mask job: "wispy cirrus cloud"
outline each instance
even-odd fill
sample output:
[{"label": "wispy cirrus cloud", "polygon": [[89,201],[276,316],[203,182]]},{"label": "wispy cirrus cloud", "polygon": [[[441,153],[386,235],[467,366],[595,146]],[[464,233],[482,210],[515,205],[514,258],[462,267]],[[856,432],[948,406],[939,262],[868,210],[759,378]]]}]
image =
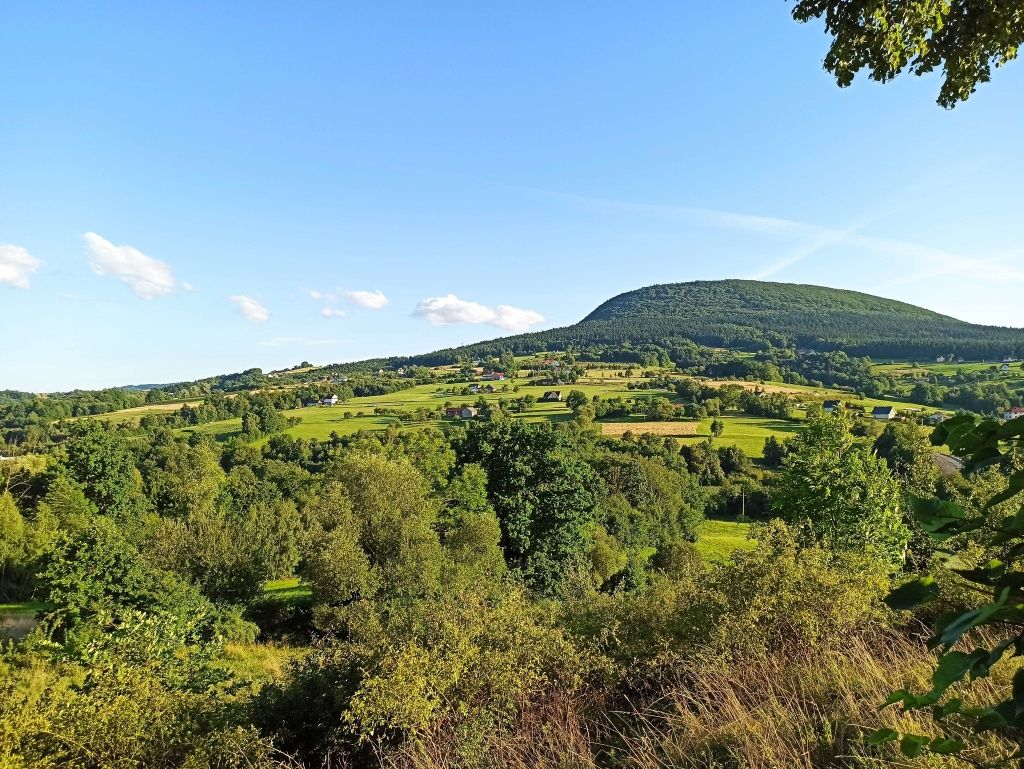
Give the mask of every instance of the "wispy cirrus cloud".
[{"label": "wispy cirrus cloud", "polygon": [[312,289],[307,289],[306,293],[314,300],[325,304],[320,314],[327,318],[339,318],[347,315],[344,309],[336,306],[340,303],[345,303],[358,306],[366,309],[379,310],[385,307],[389,302],[388,297],[381,291],[354,290],[344,291],[337,290],[323,291]]},{"label": "wispy cirrus cloud", "polygon": [[345,298],[350,302],[364,308],[376,310],[382,309],[389,303],[389,299],[379,290],[374,291],[358,290],[354,290],[345,292]]},{"label": "wispy cirrus cloud", "polygon": [[434,325],[473,324],[483,324],[495,326],[509,331],[522,332],[544,321],[544,317],[536,311],[505,305],[491,307],[475,302],[462,299],[454,294],[449,294],[444,296],[422,299],[414,310],[413,315],[421,318]]},{"label": "wispy cirrus cloud", "polygon": [[878,286],[877,289],[887,289],[937,277],[956,275],[991,283],[1011,283],[1024,282],[1024,251],[981,257],[969,257],[942,249],[916,243],[876,237],[859,237],[855,242],[873,251],[899,259],[915,267],[914,271],[896,277]]},{"label": "wispy cirrus cloud", "polygon": [[115,244],[94,232],[86,232],[83,236],[89,256],[89,263],[94,273],[101,276],[112,276],[129,286],[138,297],[149,300],[153,298],[170,294],[179,286],[168,263],[145,254],[132,246]]},{"label": "wispy cirrus cloud", "polygon": [[0,244],[0,284],[27,290],[30,286],[30,277],[38,268],[41,263],[39,259],[31,255],[27,249],[10,244]]},{"label": "wispy cirrus cloud", "polygon": [[647,203],[568,194],[533,188],[521,188],[575,206],[612,214],[645,216],[709,227],[760,234],[775,240],[791,241],[791,250],[747,275],[753,279],[766,279],[781,273],[819,253],[840,245],[873,254],[894,257],[890,272],[902,269],[907,270],[877,288],[886,289],[940,276],[961,275],[976,280],[993,283],[1024,281],[1024,252],[968,256],[919,242],[872,236],[864,232],[871,224],[892,214],[893,210],[861,219],[846,227],[827,226],[785,217],[671,204]]},{"label": "wispy cirrus cloud", "polygon": [[228,300],[235,305],[243,317],[247,320],[254,323],[262,323],[269,319],[271,314],[269,308],[255,298],[247,295],[240,294],[229,296]]}]

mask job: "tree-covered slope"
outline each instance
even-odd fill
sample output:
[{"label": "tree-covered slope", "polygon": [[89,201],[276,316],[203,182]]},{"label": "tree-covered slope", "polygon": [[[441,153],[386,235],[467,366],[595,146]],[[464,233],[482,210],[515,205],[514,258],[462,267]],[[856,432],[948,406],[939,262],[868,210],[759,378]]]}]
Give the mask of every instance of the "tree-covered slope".
[{"label": "tree-covered slope", "polygon": [[612,320],[628,317],[660,317],[669,316],[693,320],[706,319],[716,321],[731,319],[739,324],[772,329],[806,321],[834,316],[862,319],[873,317],[925,320],[935,322],[963,323],[950,317],[909,304],[858,292],[818,286],[746,280],[720,280],[655,285],[624,293],[606,301],[582,321]]},{"label": "tree-covered slope", "polygon": [[576,325],[498,339],[410,358],[411,362],[442,363],[467,355],[498,354],[504,349],[525,352],[572,347],[658,344],[670,347],[686,339],[700,344],[748,350],[792,346],[829,350],[840,349],[854,355],[867,355],[877,358],[923,358],[951,353],[970,359],[988,359],[1024,353],[1024,329],[976,325],[909,304],[857,292],[817,286],[744,280],[720,280],[656,285],[627,292],[606,301]]}]

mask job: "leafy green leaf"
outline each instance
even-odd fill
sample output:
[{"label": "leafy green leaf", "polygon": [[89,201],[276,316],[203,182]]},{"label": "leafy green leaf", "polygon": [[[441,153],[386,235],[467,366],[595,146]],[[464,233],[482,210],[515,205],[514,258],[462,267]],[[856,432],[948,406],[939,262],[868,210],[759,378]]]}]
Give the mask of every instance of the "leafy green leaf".
[{"label": "leafy green leaf", "polygon": [[1022,668],[1017,670],[1014,675],[1012,683],[1013,701],[1019,708],[1024,707],[1024,668]]},{"label": "leafy green leaf", "polygon": [[957,753],[961,751],[965,748],[965,744],[958,740],[951,738],[936,738],[929,743],[928,747],[931,752],[942,755],[948,755]]},{"label": "leafy green leaf", "polygon": [[973,661],[972,656],[958,651],[951,651],[942,656],[932,676],[933,692],[941,695],[948,687],[962,679],[971,667]]},{"label": "leafy green leaf", "polygon": [[1017,437],[1024,436],[1024,417],[1018,417],[1004,423],[999,429],[999,438],[1003,440],[1008,440]]},{"label": "leafy green leaf", "polygon": [[921,604],[934,599],[938,594],[939,590],[934,578],[929,575],[908,582],[891,592],[883,601],[890,607],[895,610],[911,609]]},{"label": "leafy green leaf", "polygon": [[924,749],[931,741],[928,737],[923,735],[905,734],[900,741],[900,749],[904,756],[911,758],[919,757],[923,753]]},{"label": "leafy green leaf", "polygon": [[867,737],[867,742],[869,745],[876,746],[891,742],[897,741],[900,737],[900,733],[890,728],[880,728]]},{"label": "leafy green leaf", "polygon": [[911,697],[910,693],[905,690],[896,690],[888,695],[884,704],[883,707],[904,702],[907,698]]}]

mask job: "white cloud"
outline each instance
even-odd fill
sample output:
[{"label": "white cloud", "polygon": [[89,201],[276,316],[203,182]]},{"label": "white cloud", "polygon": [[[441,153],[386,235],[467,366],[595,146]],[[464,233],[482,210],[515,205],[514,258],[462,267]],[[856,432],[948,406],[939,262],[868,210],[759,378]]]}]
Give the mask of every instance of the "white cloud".
[{"label": "white cloud", "polygon": [[362,307],[375,310],[381,309],[389,303],[388,298],[379,290],[373,292],[362,290],[346,291],[345,297],[351,302]]},{"label": "white cloud", "polygon": [[88,232],[83,235],[90,257],[90,266],[97,275],[111,275],[130,286],[136,295],[144,299],[171,294],[177,286],[170,266],[165,262],[151,257],[130,246],[114,244],[93,232]]},{"label": "white cloud", "polygon": [[511,331],[524,331],[544,320],[543,315],[531,310],[502,305],[493,308],[474,302],[461,299],[452,293],[442,297],[428,298],[420,301],[413,314],[426,320],[434,325],[469,324],[487,324]]},{"label": "white cloud", "polygon": [[321,313],[325,318],[346,317],[346,312],[342,309],[328,306],[323,308]]},{"label": "white cloud", "polygon": [[499,305],[495,310],[495,319],[491,322],[496,326],[513,331],[526,331],[531,327],[544,321],[544,317],[536,311],[505,305]]},{"label": "white cloud", "polygon": [[30,254],[27,249],[18,246],[0,244],[0,284],[8,285],[13,287],[25,289],[29,288],[30,284],[29,276],[37,269],[41,262]]},{"label": "white cloud", "polygon": [[270,316],[270,312],[268,308],[260,302],[252,297],[245,295],[234,295],[227,298],[237,306],[240,312],[245,319],[255,323],[260,323],[268,320]]}]

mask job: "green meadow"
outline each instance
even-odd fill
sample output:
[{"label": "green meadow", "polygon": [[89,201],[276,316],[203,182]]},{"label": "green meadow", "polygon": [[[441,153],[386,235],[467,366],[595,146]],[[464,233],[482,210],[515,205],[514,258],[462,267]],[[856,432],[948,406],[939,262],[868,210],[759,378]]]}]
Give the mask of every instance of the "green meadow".
[{"label": "green meadow", "polygon": [[753,549],[755,543],[750,537],[751,524],[742,522],[707,519],[700,523],[696,547],[701,556],[708,561],[719,562],[727,560],[734,551],[742,549],[746,550]]},{"label": "green meadow", "polygon": [[[383,430],[392,425],[414,429],[438,422],[400,421],[396,415],[374,415],[375,408],[412,412],[419,408],[437,409],[446,405],[474,405],[480,398],[489,403],[532,395],[539,400],[528,410],[513,417],[528,422],[551,422],[570,421],[573,415],[564,402],[543,402],[538,399],[548,390],[559,389],[564,397],[572,390],[580,390],[589,396],[635,398],[667,397],[676,401],[675,394],[657,390],[631,390],[626,387],[627,380],[598,372],[592,372],[577,384],[557,387],[532,384],[530,379],[517,379],[497,385],[499,392],[463,395],[450,392],[451,386],[422,385],[403,391],[380,396],[358,397],[332,407],[316,406],[289,410],[282,413],[287,417],[299,417],[303,421],[285,431],[292,437],[324,440],[334,433],[342,437],[361,431]],[[752,457],[761,457],[764,440],[771,435],[783,438],[796,433],[801,427],[797,422],[727,413],[721,417],[726,430],[718,440],[719,445],[737,445]],[[235,418],[182,429],[211,435],[222,441],[241,434],[241,419]],[[706,440],[710,435],[710,419],[696,423],[676,423],[686,430],[694,430],[694,434],[678,439],[690,443]],[[644,421],[642,416],[624,420],[637,425],[635,432],[643,432]],[[503,384],[509,390],[501,391]]]},{"label": "green meadow", "polygon": [[[719,418],[725,425],[721,436],[713,439],[716,445],[733,445],[739,447],[749,456],[755,458],[763,457],[764,442],[770,436],[775,436],[781,440],[796,435],[802,427],[802,423],[777,419],[744,415],[726,414]],[[712,438],[710,427],[711,419],[699,421],[695,435],[678,438],[682,443],[697,443]]]},{"label": "green meadow", "polygon": [[[460,393],[466,385],[436,384],[421,385],[387,395],[358,397],[332,407],[315,406],[284,411],[284,416],[302,420],[287,430],[288,434],[297,438],[325,440],[333,434],[345,436],[362,431],[380,431],[392,426],[410,429],[439,424],[435,421],[400,420],[396,413],[380,414],[378,410],[411,414],[420,409],[438,410],[446,406],[474,405],[481,400],[490,403],[532,395],[537,400],[529,410],[513,417],[528,422],[565,422],[573,418],[564,402],[544,402],[539,399],[550,389],[560,390],[564,398],[572,390],[580,390],[590,397],[610,398],[617,397],[641,399],[659,397],[677,400],[673,393],[656,390],[630,390],[627,385],[663,371],[634,366],[627,377],[622,367],[591,369],[576,384],[555,386],[538,384],[532,378],[520,377],[493,383],[496,393]],[[761,457],[765,438],[772,436],[784,438],[799,432],[800,423],[727,412],[721,418],[725,425],[724,434],[716,440],[719,445],[736,445],[753,457]],[[898,398],[859,398],[853,393],[839,389],[777,383],[735,382],[746,387],[785,392],[809,404],[828,399],[838,399],[868,411],[877,406],[893,406],[901,410],[919,408],[927,413],[935,410]],[[666,423],[659,423],[659,429],[650,424],[646,430],[664,435],[675,434],[682,442],[693,443],[710,438],[710,419],[699,422],[673,423],[679,427],[678,432]],[[141,416],[177,410],[184,402],[195,403],[202,399],[188,399],[127,409],[98,417],[107,421],[137,423]],[[220,442],[241,434],[241,419],[232,418],[180,430],[212,435]],[[879,364],[875,369],[893,374],[914,369],[909,364]],[[645,420],[641,415],[614,421],[636,423],[635,433],[645,432]],[[729,384],[728,380],[706,380],[717,385]],[[450,366],[436,369],[440,374],[450,373]],[[986,367],[992,364],[963,364],[967,366]],[[941,368],[929,364],[920,370]]]}]

